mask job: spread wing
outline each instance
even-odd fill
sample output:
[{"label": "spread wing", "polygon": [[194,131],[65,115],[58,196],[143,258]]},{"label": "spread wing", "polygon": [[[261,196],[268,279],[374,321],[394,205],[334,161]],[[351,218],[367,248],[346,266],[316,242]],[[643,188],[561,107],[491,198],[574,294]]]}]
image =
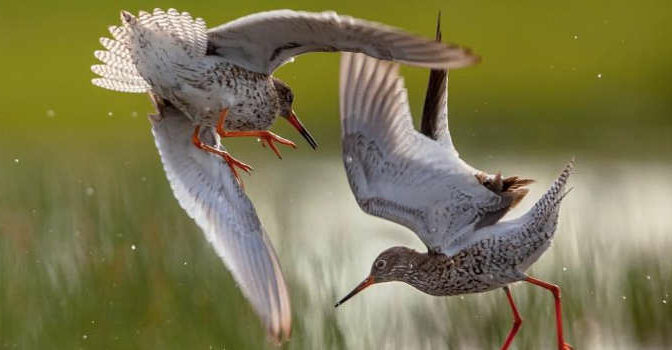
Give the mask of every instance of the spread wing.
[{"label": "spread wing", "polygon": [[477,62],[479,58],[466,49],[455,45],[446,45],[412,35],[399,29],[376,23],[328,12],[317,13],[286,10],[276,10],[249,15],[208,30],[209,47],[207,52],[222,56],[250,70],[270,74],[278,67],[297,55],[310,52],[327,52],[340,51],[361,52],[376,58],[396,61],[416,66],[454,68],[467,66]]},{"label": "spread wing", "polygon": [[[289,337],[291,326],[291,313],[287,287],[284,280],[277,257],[250,201],[235,180],[228,166],[218,157],[200,150],[192,145],[191,138],[193,127],[188,118],[177,109],[160,100],[155,103],[160,114],[150,116],[154,136],[166,174],[174,194],[180,204],[190,217],[194,219],[230,271],[243,293],[265,325],[274,340],[281,342]],[[221,147],[217,138],[212,130],[208,130],[202,135],[203,141],[217,147]]]},{"label": "spread wing", "polygon": [[[448,69],[432,69],[430,72],[421,122],[421,132],[425,135],[435,140],[458,156],[457,152],[453,145],[451,136],[448,127],[448,106],[447,102],[448,94]],[[440,12],[437,20],[436,37],[436,41],[441,42],[440,16]]]},{"label": "spread wing", "polygon": [[460,234],[476,228],[478,224],[508,205],[502,197],[484,187],[475,176],[478,172],[440,144],[414,130],[405,89],[396,64],[372,59],[360,54],[344,53],[342,58],[340,84],[343,157],[349,183],[359,205],[367,213],[399,223],[413,230],[430,249],[447,253]]}]

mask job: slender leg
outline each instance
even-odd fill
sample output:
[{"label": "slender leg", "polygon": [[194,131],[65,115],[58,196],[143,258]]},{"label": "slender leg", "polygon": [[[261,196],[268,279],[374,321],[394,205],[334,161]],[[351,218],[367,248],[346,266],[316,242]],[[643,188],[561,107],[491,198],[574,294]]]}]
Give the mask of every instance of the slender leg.
[{"label": "slender leg", "polygon": [[519,330],[522,324],[522,320],[515,304],[511,293],[508,286],[503,287],[505,292],[513,314],[514,320],[513,326],[510,331],[501,350],[507,350],[511,344],[515,336]]},{"label": "slender leg", "polygon": [[525,281],[541,287],[546,289],[552,292],[555,300],[556,325],[557,329],[557,333],[558,349],[563,350],[573,349],[570,345],[564,342],[562,322],[560,288],[556,285],[539,280],[528,276]]},{"label": "slender leg", "polygon": [[276,142],[296,148],[296,145],[291,141],[281,137],[267,130],[247,131],[226,131],[224,128],[224,123],[229,109],[221,109],[219,119],[216,130],[221,137],[258,137],[269,146],[280,159],[282,159],[279,151],[273,142]]},{"label": "slender leg", "polygon": [[200,134],[200,126],[196,126],[194,132],[192,136],[192,141],[194,145],[198,148],[208,152],[216,154],[222,157],[227,163],[239,184],[243,187],[243,184],[239,177],[236,167],[240,168],[249,174],[249,173],[252,168],[248,165],[244,163],[239,161],[231,156],[228,152],[220,150],[206,144],[202,143],[199,136]]}]

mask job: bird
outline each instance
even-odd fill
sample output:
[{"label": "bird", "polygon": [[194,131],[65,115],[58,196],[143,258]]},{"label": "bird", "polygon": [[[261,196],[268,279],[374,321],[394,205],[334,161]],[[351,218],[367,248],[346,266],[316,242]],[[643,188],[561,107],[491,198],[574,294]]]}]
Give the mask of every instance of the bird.
[{"label": "bird", "polygon": [[[154,94],[150,95],[157,112],[149,116],[155,142],[166,174],[174,195],[183,209],[198,225],[230,271],[242,292],[264,324],[271,341],[280,344],[291,336],[291,309],[288,291],[277,256],[249,198],[238,184],[233,173],[220,156],[210,153],[203,152],[192,146],[190,136],[193,131],[192,122],[183,112],[168,101]],[[199,132],[203,143],[216,150],[225,151],[214,128],[206,127]]]},{"label": "bird", "polygon": [[570,161],[548,190],[524,215],[512,220],[498,221],[504,214],[528,193],[526,187],[532,180],[513,177],[503,179],[499,174],[489,175],[472,167],[460,158],[452,143],[447,125],[447,72],[432,71],[426,98],[427,103],[422,123],[424,134],[414,130],[407,95],[403,81],[398,72],[398,64],[378,60],[356,53],[342,53],[340,71],[340,102],[342,157],[349,184],[357,203],[364,212],[405,226],[413,231],[427,247],[427,252],[419,252],[406,247],[393,247],[384,251],[374,260],[368,276],[334,306],[338,307],[355,295],[373,284],[394,281],[402,281],[425,293],[436,296],[446,296],[484,292],[500,288],[504,290],[514,316],[514,323],[501,349],[509,348],[522,322],[508,286],[514,282],[525,281],[551,291],[555,301],[557,343],[560,350],[572,349],[564,340],[561,311],[560,287],[529,276],[525,272],[548,248],[555,233],[561,202],[568,192],[565,188],[575,162]]},{"label": "bird", "polygon": [[111,26],[109,30],[113,38],[101,38],[100,42],[106,49],[93,53],[103,64],[93,65],[91,70],[101,77],[92,80],[92,84],[111,90],[142,93],[150,91],[169,101],[192,121],[194,128],[192,140],[195,147],[223,156],[238,180],[237,168],[250,173],[250,166],[232,157],[229,153],[216,150],[201,142],[198,136],[202,127],[213,127],[221,137],[256,137],[281,157],[275,143],[295,147],[294,143],[267,130],[278,115],[288,120],[301,134],[313,148],[317,147],[316,141],[299,120],[293,108],[294,94],[289,86],[272,75],[275,70],[298,55],[310,52],[359,51],[374,57],[429,68],[457,68],[472,65],[480,59],[468,49],[452,44],[444,44],[412,35],[395,28],[331,12],[310,12],[287,10],[277,10],[255,13],[207,30],[204,20],[173,9],[156,9],[151,13],[140,11],[137,17],[126,11],[121,12],[121,26]]}]

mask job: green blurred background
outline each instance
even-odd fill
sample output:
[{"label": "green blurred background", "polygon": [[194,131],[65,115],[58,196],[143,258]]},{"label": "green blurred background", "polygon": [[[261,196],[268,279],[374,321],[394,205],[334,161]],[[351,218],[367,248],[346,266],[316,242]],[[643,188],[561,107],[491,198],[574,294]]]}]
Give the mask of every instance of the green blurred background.
[{"label": "green blurred background", "polygon": [[[331,10],[392,25],[429,37],[433,36],[437,11],[442,11],[444,40],[468,46],[483,57],[482,64],[450,73],[450,121],[453,138],[463,158],[486,171],[535,177],[540,180],[521,207],[528,207],[570,157],[578,158],[575,189],[562,210],[557,242],[533,270],[536,276],[564,286],[568,340],[579,348],[672,348],[671,270],[669,261],[672,197],[669,180],[672,145],[672,5],[667,1],[515,1],[330,1],[240,2],[136,1],[103,2],[75,1],[0,2],[0,110],[0,348],[173,348],[230,349],[266,347],[263,331],[218,258],[172,197],[155,150],[146,116],[153,109],[146,95],[116,93],[91,86],[93,55],[108,25],[117,24],[120,8],[133,11],[172,7],[203,17],[210,27],[253,12],[274,9]],[[421,246],[408,230],[361,214],[350,193],[339,158],[338,89],[338,54],[303,55],[276,73],[296,91],[296,111],[322,146],[315,154],[287,124],[280,120],[273,130],[299,143],[298,151],[285,149],[282,163],[251,140],[227,140],[226,146],[241,159],[255,165],[254,175],[243,179],[278,252],[292,291],[295,329],[287,348],[498,348],[512,322],[502,293],[435,299],[398,284],[373,288],[336,312],[330,305],[363,278],[378,251],[392,245]],[[525,321],[514,348],[546,348],[553,344],[552,302],[547,293],[530,287],[514,288]],[[420,114],[428,72],[422,69],[403,68],[414,115]]]}]

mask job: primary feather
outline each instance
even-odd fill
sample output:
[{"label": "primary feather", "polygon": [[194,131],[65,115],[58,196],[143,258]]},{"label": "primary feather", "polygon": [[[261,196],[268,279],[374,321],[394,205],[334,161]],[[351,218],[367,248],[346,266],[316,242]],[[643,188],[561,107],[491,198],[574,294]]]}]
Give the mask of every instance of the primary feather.
[{"label": "primary feather", "polygon": [[[232,274],[242,292],[266,327],[270,336],[279,343],[288,339],[291,332],[291,310],[288,291],[277,256],[250,200],[238,184],[229,168],[221,158],[193,147],[191,140],[193,127],[187,116],[166,101],[153,96],[159,114],[150,116],[154,138],[169,182],[175,196],[181,206],[203,231],[206,237]],[[203,142],[219,149],[224,149],[212,129],[206,128],[201,135]]]}]

